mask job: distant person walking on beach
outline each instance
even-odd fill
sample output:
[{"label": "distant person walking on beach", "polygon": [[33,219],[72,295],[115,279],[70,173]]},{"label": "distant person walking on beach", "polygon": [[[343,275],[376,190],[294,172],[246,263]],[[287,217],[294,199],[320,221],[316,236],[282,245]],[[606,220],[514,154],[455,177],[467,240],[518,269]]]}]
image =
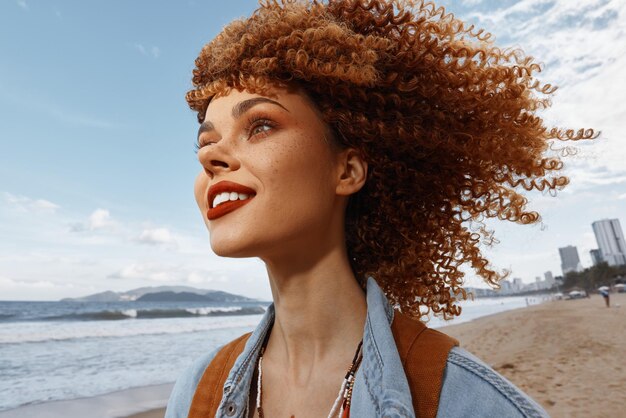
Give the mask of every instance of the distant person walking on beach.
[{"label": "distant person walking on beach", "polygon": [[608,289],[604,288],[603,287],[600,291],[600,293],[603,297],[605,301],[607,309],[609,306],[610,308],[610,298]]}]

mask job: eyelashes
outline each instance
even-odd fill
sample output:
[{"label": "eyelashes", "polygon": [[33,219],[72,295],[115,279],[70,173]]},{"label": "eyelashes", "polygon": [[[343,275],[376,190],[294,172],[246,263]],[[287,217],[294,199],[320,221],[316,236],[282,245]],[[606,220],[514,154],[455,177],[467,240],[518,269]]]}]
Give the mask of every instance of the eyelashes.
[{"label": "eyelashes", "polygon": [[[259,118],[252,118],[248,120],[248,125],[247,129],[248,135],[248,139],[252,139],[254,137],[266,137],[275,127],[275,123],[267,118],[261,117]],[[266,130],[260,130],[258,129],[263,127],[270,128]]]},{"label": "eyelashes", "polygon": [[[266,137],[277,127],[277,123],[266,115],[261,113],[250,115],[246,120],[246,124],[242,130],[246,135],[246,140],[262,138]],[[204,143],[198,138],[194,145],[194,152],[197,154],[201,148],[215,143],[215,141],[211,141]]]}]

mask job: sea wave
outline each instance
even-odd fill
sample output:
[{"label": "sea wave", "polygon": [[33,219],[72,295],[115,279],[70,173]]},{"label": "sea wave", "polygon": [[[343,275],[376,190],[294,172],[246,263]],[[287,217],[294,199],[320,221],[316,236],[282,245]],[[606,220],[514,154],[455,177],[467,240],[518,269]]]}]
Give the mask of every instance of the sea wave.
[{"label": "sea wave", "polygon": [[12,323],[4,324],[0,329],[0,344],[33,343],[60,341],[89,338],[131,337],[145,335],[190,333],[229,328],[254,328],[262,318],[260,314],[248,315],[242,315],[233,316],[210,316],[201,321],[191,320],[187,318],[157,318],[150,321],[68,321],[51,324],[49,321]]},{"label": "sea wave", "polygon": [[91,312],[82,312],[44,317],[38,319],[45,321],[92,321],[138,319],[177,318],[188,317],[211,316],[227,316],[248,315],[261,314],[265,312],[265,308],[261,306],[254,306],[252,307],[209,307],[187,308],[157,309],[136,309],[114,310],[106,310]]}]

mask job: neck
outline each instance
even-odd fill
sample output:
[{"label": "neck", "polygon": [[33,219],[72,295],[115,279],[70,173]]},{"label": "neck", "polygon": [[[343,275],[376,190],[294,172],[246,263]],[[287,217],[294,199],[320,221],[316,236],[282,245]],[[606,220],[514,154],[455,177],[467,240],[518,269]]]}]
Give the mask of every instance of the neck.
[{"label": "neck", "polygon": [[299,259],[292,254],[285,263],[266,261],[274,302],[276,316],[264,357],[279,359],[278,363],[286,368],[285,372],[297,379],[306,379],[316,367],[322,364],[344,368],[349,365],[358,344],[362,338],[367,308],[365,294],[359,285],[350,267],[345,250],[339,245],[321,254],[307,254]]}]

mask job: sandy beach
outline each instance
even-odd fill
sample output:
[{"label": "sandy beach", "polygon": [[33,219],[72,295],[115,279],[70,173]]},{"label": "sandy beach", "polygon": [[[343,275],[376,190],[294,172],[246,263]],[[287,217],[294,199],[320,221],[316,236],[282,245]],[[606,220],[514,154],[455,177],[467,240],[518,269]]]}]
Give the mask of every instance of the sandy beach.
[{"label": "sandy beach", "polygon": [[444,327],[442,331],[460,340],[462,346],[481,358],[541,404],[552,417],[616,417],[624,407],[624,385],[626,381],[626,365],[624,361],[624,350],[626,346],[626,294],[611,294],[611,308],[606,308],[602,296],[594,295],[589,299],[555,301],[478,319],[469,323]]},{"label": "sandy beach", "polygon": [[[466,323],[444,327],[442,331],[460,340],[461,345],[481,358],[541,404],[552,417],[615,417],[624,406],[624,383],[626,379],[626,366],[623,355],[626,344],[626,294],[611,294],[612,308],[606,308],[601,297],[595,294],[589,299],[555,301],[485,317]],[[132,418],[163,418],[164,409],[157,409],[142,414],[132,415]]]},{"label": "sandy beach", "polygon": [[158,408],[160,409],[156,409],[149,411],[132,415],[126,418],[162,418],[164,417],[165,409],[163,408]]}]

